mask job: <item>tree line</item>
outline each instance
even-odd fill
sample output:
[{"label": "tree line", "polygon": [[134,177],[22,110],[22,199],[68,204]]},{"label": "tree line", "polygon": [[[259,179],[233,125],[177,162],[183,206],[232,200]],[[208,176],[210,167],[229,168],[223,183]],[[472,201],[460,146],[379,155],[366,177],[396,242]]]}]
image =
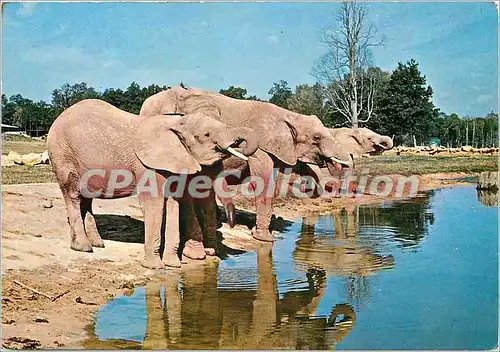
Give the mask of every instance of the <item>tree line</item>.
[{"label": "tree line", "polygon": [[[425,77],[418,71],[418,65],[413,59],[405,63],[400,63],[393,73],[384,71],[376,67],[370,68],[370,74],[381,77],[371,119],[358,125],[370,128],[379,133],[394,136],[397,144],[414,145],[413,135],[418,145],[428,143],[431,137],[439,138],[443,146],[458,146],[471,145],[476,147],[487,146],[498,146],[498,114],[492,112],[483,117],[460,117],[455,113],[448,115],[439,111],[432,103],[432,88],[426,85]],[[8,97],[2,93],[2,123],[18,126],[32,135],[38,135],[46,133],[57,116],[65,109],[81,100],[94,98],[103,100],[121,109],[137,115],[143,103],[148,97],[168,88],[168,86],[153,84],[142,87],[134,81],[126,89],[108,88],[101,92],[83,82],[71,85],[67,83],[61,87],[53,90],[51,102],[40,101],[36,102],[17,94]],[[340,113],[331,108],[332,104],[328,97],[322,84],[301,84],[292,89],[285,79],[274,83],[268,92],[270,96],[269,102],[298,113],[318,116],[327,127],[349,126],[349,121]],[[248,95],[247,90],[242,87],[231,86],[218,92],[236,99],[267,101],[254,95]]]}]

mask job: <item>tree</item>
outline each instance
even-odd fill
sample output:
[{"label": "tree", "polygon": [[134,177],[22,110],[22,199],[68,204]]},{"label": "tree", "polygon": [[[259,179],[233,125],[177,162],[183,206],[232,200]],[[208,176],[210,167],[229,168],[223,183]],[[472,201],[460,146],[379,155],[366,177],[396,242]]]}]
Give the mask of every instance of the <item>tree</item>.
[{"label": "tree", "polygon": [[288,108],[289,101],[293,93],[291,87],[289,87],[288,82],[284,80],[277,81],[279,82],[274,82],[272,87],[268,92],[268,94],[272,95],[268,102],[284,108]]},{"label": "tree", "polygon": [[231,85],[228,89],[220,89],[219,93],[229,97],[237,99],[242,99],[240,100],[246,99],[245,96],[247,94],[247,90],[243,88],[239,87],[235,87]]},{"label": "tree", "polygon": [[372,116],[374,105],[375,95],[377,94],[375,76],[369,76],[367,70],[370,65],[370,47],[382,45],[384,39],[377,40],[376,28],[367,21],[367,9],[364,4],[356,2],[343,2],[337,16],[335,25],[326,29],[323,34],[322,42],[328,49],[327,53],[320,58],[313,69],[313,75],[323,84],[330,103],[330,107],[333,111],[342,115],[355,129],[359,122],[368,122]]},{"label": "tree", "polygon": [[2,122],[6,124],[13,124],[13,116],[15,109],[15,104],[9,101],[6,95],[2,93],[1,97],[2,103]]},{"label": "tree", "polygon": [[377,109],[378,123],[386,129],[382,132],[395,136],[399,142],[408,142],[412,140],[413,135],[422,142],[429,137],[439,113],[432,101],[433,90],[430,86],[426,85],[426,77],[420,73],[417,62],[412,59],[404,64],[399,62],[398,67],[394,70],[380,99],[380,105]]},{"label": "tree", "polygon": [[82,82],[72,85],[65,83],[60,89],[55,89],[52,93],[52,105],[57,108],[65,109],[78,102],[85,99],[93,99],[100,98],[100,93],[96,92],[94,88],[88,87],[86,83]]},{"label": "tree", "polygon": [[102,97],[103,100],[120,109],[124,110],[124,109],[126,102],[126,98],[123,91],[120,89],[108,88],[103,92]]},{"label": "tree", "polygon": [[138,83],[134,81],[129,86],[124,92],[124,102],[121,108],[126,111],[135,114],[139,114],[142,104],[146,98],[143,98],[142,93],[141,87]]},{"label": "tree", "polygon": [[255,95],[247,96],[246,97],[247,91],[247,90],[241,87],[236,87],[231,85],[228,89],[220,89],[219,93],[235,99],[245,100],[264,101],[260,99]]},{"label": "tree", "polygon": [[315,115],[321,120],[325,123],[326,113],[325,115],[324,100],[323,91],[321,85],[318,83],[312,86],[305,84],[296,86],[295,93],[289,98],[288,103],[288,108],[293,111],[299,113],[307,115]]}]

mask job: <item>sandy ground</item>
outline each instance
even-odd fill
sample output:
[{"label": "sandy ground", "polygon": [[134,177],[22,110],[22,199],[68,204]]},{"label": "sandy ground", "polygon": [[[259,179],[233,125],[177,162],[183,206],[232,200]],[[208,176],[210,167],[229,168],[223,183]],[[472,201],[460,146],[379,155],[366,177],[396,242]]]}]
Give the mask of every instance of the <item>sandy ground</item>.
[{"label": "sandy ground", "polygon": [[[2,316],[3,348],[81,348],[81,342],[86,339],[88,326],[93,323],[93,314],[98,308],[117,295],[130,294],[132,287],[144,285],[147,280],[156,275],[167,275],[169,270],[183,270],[203,263],[197,262],[187,263],[180,269],[151,270],[141,267],[143,232],[142,212],[135,197],[116,200],[95,200],[94,205],[98,226],[105,243],[105,248],[96,248],[93,253],[82,253],[70,250],[65,206],[57,183],[2,186]],[[362,197],[358,198],[308,199],[280,199],[276,200],[274,228],[278,231],[296,218],[314,213],[322,213],[356,204],[378,203],[393,200],[389,198]],[[232,230],[225,223],[221,229],[226,254],[236,250],[250,250],[260,244],[251,237],[249,228],[254,222],[253,205],[239,196],[236,200],[238,225]],[[423,176],[421,180],[421,190],[440,188],[462,183],[448,179],[466,176],[465,174],[436,174]]]}]

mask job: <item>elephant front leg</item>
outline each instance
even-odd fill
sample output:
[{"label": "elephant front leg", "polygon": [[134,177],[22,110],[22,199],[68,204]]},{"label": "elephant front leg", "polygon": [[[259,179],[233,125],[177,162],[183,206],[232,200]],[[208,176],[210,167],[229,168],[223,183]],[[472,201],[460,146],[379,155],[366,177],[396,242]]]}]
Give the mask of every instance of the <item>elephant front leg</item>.
[{"label": "elephant front leg", "polygon": [[162,258],[162,262],[167,266],[172,267],[180,267],[181,263],[179,259],[178,252],[180,239],[179,220],[179,205],[178,201],[172,198],[168,198],[166,202],[166,215],[165,238],[165,244]]},{"label": "elephant front leg", "polygon": [[162,197],[152,197],[139,195],[144,215],[145,231],[145,244],[144,246],[145,254],[142,266],[153,269],[164,268],[164,265],[159,255],[159,252],[161,240],[161,226],[163,218],[163,208],[165,204],[165,199]]},{"label": "elephant front leg", "polygon": [[[249,159],[250,173],[252,178],[251,185],[255,195],[256,217],[256,225],[252,230],[252,234],[255,239],[268,242],[273,242],[274,240],[269,228],[273,211],[273,200],[276,186],[273,173],[274,163],[270,156],[264,152],[259,150]],[[260,182],[263,187],[258,186]]]}]

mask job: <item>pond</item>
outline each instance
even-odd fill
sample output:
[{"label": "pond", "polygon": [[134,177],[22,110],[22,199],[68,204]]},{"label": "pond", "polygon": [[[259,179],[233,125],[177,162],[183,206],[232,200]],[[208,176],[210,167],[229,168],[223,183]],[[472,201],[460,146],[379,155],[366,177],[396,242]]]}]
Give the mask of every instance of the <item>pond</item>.
[{"label": "pond", "polygon": [[432,191],[412,200],[344,209],[328,215],[302,219],[290,226],[273,246],[263,245],[255,251],[229,257],[217,263],[212,262],[181,273],[169,272],[128,296],[117,297],[99,310],[86,348],[236,349],[491,349],[497,345],[498,317],[498,207],[482,205],[472,185]]}]

